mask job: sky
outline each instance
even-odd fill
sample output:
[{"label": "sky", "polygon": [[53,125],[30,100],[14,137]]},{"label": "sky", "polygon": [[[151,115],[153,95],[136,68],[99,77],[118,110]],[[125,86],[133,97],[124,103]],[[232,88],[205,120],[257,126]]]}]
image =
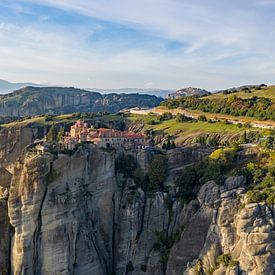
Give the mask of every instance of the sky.
[{"label": "sky", "polygon": [[0,0],[0,78],[14,82],[32,82],[49,85],[73,86],[83,88],[121,88],[126,87],[174,89],[190,86],[214,90],[249,84],[275,84],[275,0],[132,0]]}]

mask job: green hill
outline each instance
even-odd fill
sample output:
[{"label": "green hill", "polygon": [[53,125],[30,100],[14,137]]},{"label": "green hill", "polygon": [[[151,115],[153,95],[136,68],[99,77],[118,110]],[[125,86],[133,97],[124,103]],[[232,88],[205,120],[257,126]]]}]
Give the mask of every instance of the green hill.
[{"label": "green hill", "polygon": [[260,86],[255,88],[244,88],[239,91],[237,90],[227,90],[214,94],[200,97],[194,96],[186,97],[182,97],[175,99],[168,99],[161,103],[161,105],[171,109],[179,108],[205,112],[215,114],[219,114],[228,115],[236,117],[249,117],[258,120],[266,120],[275,121],[275,86],[265,87]]},{"label": "green hill", "polygon": [[238,97],[245,99],[255,97],[253,96],[267,98],[271,99],[274,104],[275,100],[275,86],[267,86],[269,87],[254,88],[243,88],[242,90],[235,92],[234,91],[234,90],[228,93],[225,91],[217,93],[214,93],[210,95],[203,97],[205,98],[214,99],[223,98],[223,99],[228,97],[229,94],[233,94],[237,96]]}]

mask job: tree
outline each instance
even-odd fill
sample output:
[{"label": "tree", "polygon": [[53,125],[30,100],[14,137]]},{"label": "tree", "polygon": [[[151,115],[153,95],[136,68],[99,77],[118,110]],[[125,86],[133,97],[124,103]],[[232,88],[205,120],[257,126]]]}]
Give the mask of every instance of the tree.
[{"label": "tree", "polygon": [[46,137],[46,139],[48,142],[57,141],[57,136],[58,134],[57,129],[55,125],[56,124],[53,124],[50,129]]},{"label": "tree", "polygon": [[131,155],[126,155],[122,154],[124,155],[119,156],[116,161],[116,171],[123,173],[126,178],[131,177],[132,177],[135,170],[137,169],[138,165],[136,159]]},{"label": "tree", "polygon": [[65,132],[64,128],[61,128],[58,133],[57,135],[57,139],[59,142],[63,140],[61,139],[65,136]]},{"label": "tree", "polygon": [[247,135],[246,131],[244,131],[241,135],[239,141],[241,144],[246,144],[248,142]]},{"label": "tree", "polygon": [[155,119],[154,121],[153,119],[149,121],[148,124],[151,125],[155,125],[156,124]]},{"label": "tree", "polygon": [[45,115],[45,121],[52,121],[53,119],[53,115]]},{"label": "tree", "polygon": [[263,144],[264,148],[269,150],[274,148],[275,144],[275,141],[273,136],[268,136],[264,142]]},{"label": "tree", "polygon": [[161,114],[159,118],[160,121],[163,121],[172,119],[173,117],[172,113],[168,112],[164,112],[166,113]]},{"label": "tree", "polygon": [[207,121],[207,119],[205,115],[200,115],[198,118],[199,121]]},{"label": "tree", "polygon": [[195,196],[194,190],[195,186],[199,184],[199,180],[195,166],[189,166],[183,170],[179,178],[177,179],[176,184],[179,188],[179,192],[181,197],[183,200],[183,202],[188,202],[196,197]]},{"label": "tree", "polygon": [[161,187],[163,183],[166,178],[167,174],[167,159],[165,156],[161,155],[155,155],[150,165],[148,173],[149,180],[152,187]]},{"label": "tree", "polygon": [[213,161],[217,161],[221,164],[225,165],[229,165],[233,160],[236,154],[236,150],[232,148],[221,148],[216,150],[210,154],[209,159]]}]

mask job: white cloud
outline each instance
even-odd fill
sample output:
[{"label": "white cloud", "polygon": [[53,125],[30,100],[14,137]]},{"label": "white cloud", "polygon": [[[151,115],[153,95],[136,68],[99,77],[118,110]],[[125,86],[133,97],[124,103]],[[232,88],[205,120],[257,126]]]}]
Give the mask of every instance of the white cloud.
[{"label": "white cloud", "polygon": [[[250,8],[251,1],[217,1],[157,0],[143,0],[135,1],[118,0],[114,1],[108,0],[42,0],[21,0],[19,7],[24,7],[24,3],[29,2],[56,7],[61,9],[143,30],[168,40],[171,39],[189,45],[185,50],[174,55],[163,52],[152,52],[152,49],[142,48],[130,48],[122,52],[112,53],[107,53],[103,40],[97,46],[89,47],[84,41],[96,31],[83,26],[76,29],[72,26],[66,27],[46,25],[47,18],[41,17],[41,25],[20,26],[15,23],[0,23],[0,77],[18,81],[48,81],[59,84],[100,87],[147,86],[154,85],[165,88],[191,85],[204,87],[213,89],[255,82],[263,82],[272,81],[275,72],[274,33],[274,20],[267,22],[260,11]],[[234,64],[226,61],[235,57],[240,60]],[[257,4],[257,0],[252,1]]]},{"label": "white cloud", "polygon": [[249,10],[249,4],[244,8],[228,4],[224,1],[191,1],[184,0],[180,1],[176,0],[141,0],[137,1],[127,0],[118,0],[114,1],[106,0],[80,0],[76,2],[72,0],[22,0],[22,2],[30,2],[57,7],[65,10],[72,11],[91,17],[132,25],[138,28],[143,28],[158,34],[166,38],[173,38],[183,42],[187,41],[193,44],[190,47],[198,49],[208,43],[217,43],[226,46],[233,46],[242,47],[244,41],[249,42],[251,32],[256,28],[258,30],[258,18],[257,13],[253,10]]}]

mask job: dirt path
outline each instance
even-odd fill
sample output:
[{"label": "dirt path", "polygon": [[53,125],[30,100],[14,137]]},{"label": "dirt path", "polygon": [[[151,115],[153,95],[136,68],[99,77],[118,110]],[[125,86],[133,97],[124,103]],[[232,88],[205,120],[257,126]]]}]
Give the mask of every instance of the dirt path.
[{"label": "dirt path", "polygon": [[249,123],[251,127],[269,129],[275,129],[275,122],[273,121],[264,121],[254,120],[253,118],[243,117],[237,117],[228,115],[213,113],[209,113],[198,111],[192,111],[184,109],[176,108],[178,109],[170,109],[163,107],[155,107],[157,108],[143,109],[130,109],[130,113],[135,114],[146,115],[150,113],[158,114],[160,115],[166,112],[169,112],[173,114],[173,115],[177,115],[179,113],[191,118],[197,119],[200,115],[205,115],[207,119],[210,119],[214,121],[221,120],[226,120],[231,124],[240,124],[238,123],[244,124]]}]

